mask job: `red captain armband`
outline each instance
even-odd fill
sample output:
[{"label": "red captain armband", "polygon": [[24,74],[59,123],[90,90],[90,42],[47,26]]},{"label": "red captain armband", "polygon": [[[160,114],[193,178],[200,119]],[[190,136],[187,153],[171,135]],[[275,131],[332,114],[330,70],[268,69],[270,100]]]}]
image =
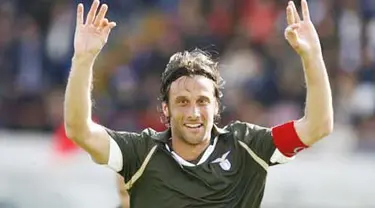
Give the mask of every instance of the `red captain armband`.
[{"label": "red captain armband", "polygon": [[291,157],[295,155],[299,152],[307,148],[308,146],[303,143],[297,134],[297,133],[294,126],[294,121],[291,121],[286,123],[272,128],[272,134],[274,143],[277,149],[284,155],[288,157]]}]

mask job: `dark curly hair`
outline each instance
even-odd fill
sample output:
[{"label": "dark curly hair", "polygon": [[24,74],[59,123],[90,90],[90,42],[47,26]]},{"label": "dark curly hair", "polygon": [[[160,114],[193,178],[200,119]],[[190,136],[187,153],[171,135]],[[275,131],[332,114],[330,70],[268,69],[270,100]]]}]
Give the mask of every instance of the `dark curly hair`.
[{"label": "dark curly hair", "polygon": [[[161,76],[161,85],[160,90],[159,101],[169,104],[169,92],[172,82],[183,76],[187,76],[192,77],[196,75],[204,76],[210,79],[214,82],[215,92],[215,96],[219,105],[219,111],[217,115],[215,115],[215,122],[218,122],[220,119],[220,114],[223,109],[223,107],[220,101],[223,95],[222,92],[224,85],[224,81],[220,75],[218,67],[218,63],[213,60],[209,54],[199,49],[195,49],[191,51],[178,52],[171,56],[170,60]],[[161,118],[162,122],[168,126],[170,121],[170,117],[165,117],[160,108],[158,109],[161,114]]]}]

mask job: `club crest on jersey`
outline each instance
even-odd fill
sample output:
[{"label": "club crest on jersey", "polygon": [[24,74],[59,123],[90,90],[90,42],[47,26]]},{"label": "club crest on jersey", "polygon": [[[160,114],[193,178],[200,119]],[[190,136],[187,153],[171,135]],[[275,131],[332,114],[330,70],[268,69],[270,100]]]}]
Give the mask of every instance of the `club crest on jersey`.
[{"label": "club crest on jersey", "polygon": [[231,164],[229,160],[227,158],[228,154],[229,156],[230,151],[226,152],[225,155],[224,153],[222,157],[218,158],[211,162],[211,163],[216,164],[214,163],[219,163],[220,167],[224,170],[226,171],[230,170],[231,166]]}]

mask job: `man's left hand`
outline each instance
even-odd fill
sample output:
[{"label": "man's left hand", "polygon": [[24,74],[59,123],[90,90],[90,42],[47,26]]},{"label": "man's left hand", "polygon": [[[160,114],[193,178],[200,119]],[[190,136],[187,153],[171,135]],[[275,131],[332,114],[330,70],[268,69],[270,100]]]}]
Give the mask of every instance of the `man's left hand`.
[{"label": "man's left hand", "polygon": [[310,16],[307,1],[305,0],[301,0],[302,14],[303,19],[301,19],[298,13],[293,1],[289,1],[286,10],[288,27],[285,30],[285,37],[289,43],[298,54],[302,57],[321,54],[321,48],[319,38],[315,28],[313,24],[310,19]]}]

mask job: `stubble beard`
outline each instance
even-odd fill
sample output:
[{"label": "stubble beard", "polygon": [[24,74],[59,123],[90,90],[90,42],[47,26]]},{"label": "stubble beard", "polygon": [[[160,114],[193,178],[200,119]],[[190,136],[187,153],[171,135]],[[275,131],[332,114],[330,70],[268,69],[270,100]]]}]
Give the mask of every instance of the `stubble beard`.
[{"label": "stubble beard", "polygon": [[[183,129],[186,128],[182,125],[180,126],[176,125],[172,125],[171,128],[173,133],[176,138],[177,139],[190,146],[195,146],[199,145],[203,142],[205,141],[204,136],[206,135],[205,133],[202,135],[191,135],[190,138],[194,137],[193,139],[189,139],[189,134],[187,129]],[[203,128],[205,128],[204,126]]]}]

